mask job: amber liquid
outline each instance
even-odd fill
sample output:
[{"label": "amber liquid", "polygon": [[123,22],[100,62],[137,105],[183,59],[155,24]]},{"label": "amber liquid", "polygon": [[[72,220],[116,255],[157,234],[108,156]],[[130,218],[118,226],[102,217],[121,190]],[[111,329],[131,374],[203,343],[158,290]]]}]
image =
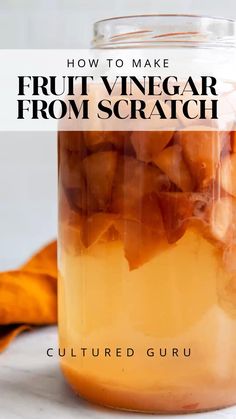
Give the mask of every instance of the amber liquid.
[{"label": "amber liquid", "polygon": [[[223,407],[236,403],[236,269],[235,256],[236,218],[233,175],[234,157],[234,133],[202,132],[165,133],[157,144],[150,142],[150,133],[76,133],[59,133],[59,268],[60,272],[59,299],[60,347],[65,349],[62,366],[65,376],[75,391],[85,398],[102,405],[128,410],[154,412],[195,412]],[[194,143],[197,134],[198,148]]]}]

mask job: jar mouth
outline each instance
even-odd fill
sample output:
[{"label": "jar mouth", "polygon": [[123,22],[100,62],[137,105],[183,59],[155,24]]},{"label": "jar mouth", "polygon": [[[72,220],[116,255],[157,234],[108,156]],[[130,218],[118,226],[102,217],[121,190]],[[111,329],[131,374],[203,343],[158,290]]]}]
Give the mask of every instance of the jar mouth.
[{"label": "jar mouth", "polygon": [[96,48],[118,48],[151,47],[159,46],[162,47],[184,47],[211,47],[216,46],[223,47],[236,47],[236,20],[219,17],[185,14],[146,14],[142,15],[133,15],[110,18],[98,21],[94,25],[94,33],[93,46]]}]

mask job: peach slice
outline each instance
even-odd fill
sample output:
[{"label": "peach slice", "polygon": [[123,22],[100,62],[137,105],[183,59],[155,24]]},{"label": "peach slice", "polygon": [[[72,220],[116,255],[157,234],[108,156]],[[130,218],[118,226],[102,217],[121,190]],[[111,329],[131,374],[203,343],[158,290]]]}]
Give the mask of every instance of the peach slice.
[{"label": "peach slice", "polygon": [[165,237],[165,232],[161,211],[160,209],[158,195],[155,193],[149,193],[151,194],[144,195],[144,196],[141,201],[139,211],[138,211],[136,216],[136,220],[142,223],[146,226],[158,232],[161,236]]},{"label": "peach slice", "polygon": [[236,204],[233,198],[229,196],[223,196],[213,199],[205,194],[196,193],[190,198],[194,204],[193,213],[194,220],[198,221],[198,226],[200,229],[203,236],[217,247],[221,247],[232,242],[234,236],[236,231],[236,223],[234,222],[236,211]]},{"label": "peach slice", "polygon": [[192,214],[189,219],[187,223],[187,227],[195,230],[203,237],[207,240],[216,245],[216,241],[212,235],[210,228],[210,217],[212,209],[213,199],[212,191],[208,189],[200,192],[195,192],[190,194],[189,198],[192,208]]},{"label": "peach slice", "polygon": [[219,169],[219,176],[221,180],[221,185],[222,187],[227,193],[236,197],[236,154],[234,153],[224,158],[221,165]]},{"label": "peach slice", "polygon": [[109,206],[111,198],[112,187],[117,164],[117,152],[113,151],[106,151],[102,152],[95,153],[87,157],[83,161],[83,166],[84,172],[86,176],[87,186],[92,195],[96,201],[99,209],[105,210]]},{"label": "peach slice", "polygon": [[70,213],[71,209],[68,200],[68,196],[67,198],[65,187],[64,189],[63,185],[59,184],[58,189],[59,207],[59,222],[61,222],[65,220],[68,220]]},{"label": "peach slice", "polygon": [[117,220],[114,224],[122,239],[124,244],[124,250],[125,256],[128,262],[130,270],[136,269],[140,267],[144,264],[149,261],[159,252],[163,250],[167,247],[167,243],[164,237],[159,232],[155,231],[141,223],[135,221],[127,220]]},{"label": "peach slice", "polygon": [[209,223],[209,215],[211,211],[214,197],[214,193],[215,193],[213,188],[208,188],[202,190],[198,192],[191,193],[189,198],[193,207],[193,212],[192,214],[194,219],[197,219],[205,223]]},{"label": "peach slice", "polygon": [[121,214],[123,218],[137,220],[142,218],[143,204],[142,200],[144,196],[149,194],[164,190],[170,190],[170,182],[165,174],[161,173],[160,169],[158,168],[139,161],[132,157],[119,158],[112,194],[112,211]]},{"label": "peach slice", "polygon": [[232,231],[231,229],[233,218],[233,201],[230,197],[225,197],[217,200],[213,202],[210,217],[210,229],[211,233],[215,239],[223,243],[229,241],[231,236]]},{"label": "peach slice", "polygon": [[[236,131],[232,131],[231,134],[231,144],[232,152],[235,153],[236,153]],[[236,130],[236,127],[235,128]]]},{"label": "peach slice", "polygon": [[203,126],[201,131],[199,126],[198,130],[192,131],[183,130],[176,133],[175,137],[176,141],[180,144],[183,150],[183,154],[187,164],[194,178],[196,178],[198,185],[203,186],[207,185],[208,182],[215,177],[220,158],[221,152],[225,144],[225,137],[219,132],[205,129],[207,128]]},{"label": "peach slice", "polygon": [[84,133],[85,144],[87,148],[91,151],[98,151],[96,150],[100,147],[99,146],[105,143],[110,143],[109,138],[109,134],[108,132],[100,131],[89,131]]},{"label": "peach slice", "polygon": [[62,153],[63,150],[73,151],[78,153],[79,160],[80,160],[86,156],[86,149],[84,143],[83,137],[84,133],[79,131],[60,131],[58,134],[58,141],[59,149]]},{"label": "peach slice", "polygon": [[113,131],[115,132],[107,131],[88,131],[84,133],[85,143],[86,147],[91,151],[94,152],[111,148],[113,145],[115,149],[119,150],[123,150],[126,144],[129,140],[129,132],[121,131]]},{"label": "peach slice", "polygon": [[175,143],[175,145],[167,147],[156,156],[153,161],[163,172],[167,174],[171,181],[177,185],[182,191],[187,192],[194,190],[194,184],[191,176],[187,166],[183,159],[181,146]]},{"label": "peach slice", "polygon": [[173,136],[174,131],[134,131],[131,135],[131,142],[135,150],[137,158],[142,161],[147,162],[153,162],[156,157],[168,144]]},{"label": "peach slice", "polygon": [[120,236],[118,232],[115,228],[116,227],[112,224],[101,236],[99,239],[99,241],[104,243],[105,242],[112,242],[120,240]]},{"label": "peach slice", "polygon": [[221,131],[221,137],[223,146],[222,148],[221,155],[221,159],[232,152],[233,152],[233,146],[232,137],[232,133],[228,131]]},{"label": "peach slice", "polygon": [[78,212],[78,211],[86,215],[90,214],[99,210],[98,204],[88,188],[87,189],[86,186],[82,189],[76,188],[67,189],[66,192],[71,209]]},{"label": "peach slice", "polygon": [[59,183],[61,183],[65,189],[65,193],[71,208],[76,211],[81,210],[86,213],[99,209],[97,203],[95,199],[91,194],[90,190],[86,187],[85,178],[83,171],[82,163],[79,159],[76,152],[72,151],[64,150],[61,156],[61,160],[59,170]]},{"label": "peach slice", "polygon": [[61,180],[63,185],[67,188],[77,188],[81,189],[84,185],[84,180],[82,172],[81,162],[78,154],[79,153],[71,151],[65,150],[61,153],[60,159],[59,170],[59,181]]},{"label": "peach slice", "polygon": [[80,254],[81,248],[81,226],[83,218],[80,214],[71,210],[67,219],[63,219],[59,224],[59,236],[61,245],[69,252],[74,254],[78,254],[78,251]]},{"label": "peach slice", "polygon": [[81,238],[83,245],[87,248],[94,244],[101,238],[103,234],[107,232],[108,230],[112,225],[114,221],[117,217],[117,214],[105,213],[101,212],[99,213],[95,213],[87,217],[84,217],[81,228]]},{"label": "peach slice", "polygon": [[187,193],[177,192],[163,192],[159,194],[159,204],[161,211],[164,225],[168,242],[170,243],[174,243],[180,239],[184,234],[187,228],[190,217],[191,218],[193,210],[193,204],[190,198],[191,194]]},{"label": "peach slice", "polygon": [[102,131],[88,131],[84,133],[84,142],[89,152],[95,153],[99,151],[108,151],[113,149],[113,147],[109,137],[108,136],[106,132]]}]

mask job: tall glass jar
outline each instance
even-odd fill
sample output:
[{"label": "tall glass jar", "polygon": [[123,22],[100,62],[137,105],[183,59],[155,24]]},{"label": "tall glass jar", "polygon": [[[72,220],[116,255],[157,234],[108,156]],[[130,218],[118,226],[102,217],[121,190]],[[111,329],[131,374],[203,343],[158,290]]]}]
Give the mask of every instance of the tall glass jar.
[{"label": "tall glass jar", "polygon": [[[196,412],[224,407],[236,403],[236,135],[232,124],[230,129],[209,128],[191,121],[179,131],[172,125],[169,130],[159,131],[131,130],[113,131],[112,124],[109,131],[60,131],[59,136],[59,317],[60,347],[64,353],[61,362],[64,373],[72,388],[83,397],[99,404],[120,409],[145,412]],[[226,51],[230,55],[235,47],[235,22],[228,20],[194,16],[153,15],[116,18],[95,23],[94,47],[101,49],[115,50],[129,49],[131,54],[137,48],[153,48],[157,51],[186,51],[180,64],[187,67],[189,50],[193,58],[202,52],[213,53],[215,68]],[[229,79],[228,95],[235,93],[234,81]]]}]

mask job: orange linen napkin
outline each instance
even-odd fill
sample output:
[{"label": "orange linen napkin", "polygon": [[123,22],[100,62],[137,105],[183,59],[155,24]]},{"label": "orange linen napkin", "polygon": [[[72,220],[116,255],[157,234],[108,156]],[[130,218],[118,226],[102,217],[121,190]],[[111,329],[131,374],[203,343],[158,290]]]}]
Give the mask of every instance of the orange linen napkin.
[{"label": "orange linen napkin", "polygon": [[0,352],[2,352],[19,333],[36,325],[42,325],[53,324],[57,322],[57,247],[56,240],[45,247],[36,254],[25,264],[18,270],[9,271],[0,273]]}]

